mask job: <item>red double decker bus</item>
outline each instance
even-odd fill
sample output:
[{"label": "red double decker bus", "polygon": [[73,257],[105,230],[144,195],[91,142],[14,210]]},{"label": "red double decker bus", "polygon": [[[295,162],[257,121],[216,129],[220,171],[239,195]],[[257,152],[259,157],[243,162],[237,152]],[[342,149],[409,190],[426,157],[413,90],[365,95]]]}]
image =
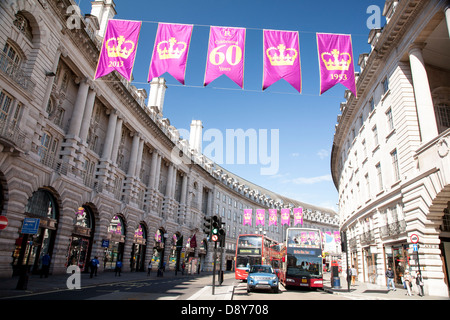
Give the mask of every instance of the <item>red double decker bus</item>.
[{"label": "red double decker bus", "polygon": [[323,273],[322,246],[321,233],[319,229],[301,228],[287,228],[286,243],[282,245],[281,253],[282,259],[280,275],[280,280],[285,287],[293,286],[311,288],[323,288]]},{"label": "red double decker bus", "polygon": [[264,264],[271,265],[275,270],[280,268],[278,266],[280,259],[280,255],[278,242],[259,234],[242,234],[238,236],[236,247],[235,264],[235,278],[239,280],[246,280],[251,265],[257,265]]}]

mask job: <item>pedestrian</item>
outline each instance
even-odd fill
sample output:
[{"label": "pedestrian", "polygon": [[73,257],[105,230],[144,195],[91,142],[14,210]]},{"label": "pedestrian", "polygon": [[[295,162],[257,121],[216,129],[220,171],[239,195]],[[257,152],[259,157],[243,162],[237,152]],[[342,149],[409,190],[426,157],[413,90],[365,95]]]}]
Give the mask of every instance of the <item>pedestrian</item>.
[{"label": "pedestrian", "polygon": [[423,297],[424,295],[424,291],[423,287],[424,285],[422,276],[420,272],[421,271],[416,271],[415,280],[416,278],[416,283],[418,290],[419,296]]},{"label": "pedestrian", "polygon": [[46,279],[47,277],[48,279],[49,269],[51,258],[50,256],[47,252],[43,257],[42,255],[41,263],[42,261],[42,266],[40,278],[42,278],[44,275]]},{"label": "pedestrian", "polygon": [[387,278],[387,286],[388,292],[390,289],[390,283],[392,286],[392,290],[395,291],[396,291],[395,285],[394,282],[394,272],[393,272],[391,267],[388,267],[388,269],[385,274]]},{"label": "pedestrian", "polygon": [[148,271],[147,275],[150,276],[152,267],[152,260],[150,260],[148,264]]},{"label": "pedestrian", "polygon": [[116,263],[115,270],[115,276],[117,276],[117,273],[120,277],[121,275],[122,262],[119,259]]},{"label": "pedestrian", "polygon": [[350,284],[355,285],[356,283],[357,271],[354,265],[352,265],[351,272],[351,277],[352,281],[351,279],[352,283]]},{"label": "pedestrian", "polygon": [[97,276],[97,272],[99,263],[98,257],[96,255],[90,262],[90,278],[93,278],[93,275]]},{"label": "pedestrian", "polygon": [[405,270],[404,281],[407,292],[406,295],[411,296],[412,296],[411,290],[412,284],[412,278],[408,270],[406,272]]}]

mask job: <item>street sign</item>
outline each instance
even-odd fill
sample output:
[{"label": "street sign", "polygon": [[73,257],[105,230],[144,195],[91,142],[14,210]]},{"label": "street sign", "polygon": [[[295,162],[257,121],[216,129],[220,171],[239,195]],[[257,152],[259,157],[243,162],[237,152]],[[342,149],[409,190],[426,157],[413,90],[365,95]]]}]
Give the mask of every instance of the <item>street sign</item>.
[{"label": "street sign", "polygon": [[108,248],[109,246],[109,240],[107,240],[103,239],[102,242],[101,247]]},{"label": "street sign", "polygon": [[418,244],[413,244],[413,252],[418,252]]},{"label": "street sign", "polygon": [[218,242],[218,235],[214,234],[213,236],[212,234],[212,241],[216,242],[217,240]]},{"label": "street sign", "polygon": [[0,216],[0,230],[2,230],[6,228],[8,224],[8,220],[7,217],[3,216]]},{"label": "street sign", "polygon": [[38,230],[40,222],[40,219],[36,218],[25,218],[23,222],[21,233],[24,234],[36,234]]},{"label": "street sign", "polygon": [[414,234],[412,234],[410,238],[410,239],[413,244],[417,244],[419,242],[419,238],[418,235]]}]

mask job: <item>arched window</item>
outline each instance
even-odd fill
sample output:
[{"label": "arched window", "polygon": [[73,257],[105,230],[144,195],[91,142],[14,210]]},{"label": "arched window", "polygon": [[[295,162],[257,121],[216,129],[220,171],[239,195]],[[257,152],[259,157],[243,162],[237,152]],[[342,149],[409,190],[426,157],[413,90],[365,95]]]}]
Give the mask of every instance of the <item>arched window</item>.
[{"label": "arched window", "polygon": [[441,133],[447,129],[450,128],[450,104],[441,103],[435,106],[435,107],[439,133]]},{"label": "arched window", "polygon": [[25,211],[27,213],[44,218],[57,219],[57,211],[56,204],[54,198],[50,192],[41,188],[40,190],[34,192],[31,198],[29,198]]},{"label": "arched window", "polygon": [[27,40],[28,38],[31,42],[33,38],[32,32],[32,28],[31,27],[28,19],[20,13],[17,13],[15,17],[16,18],[13,23],[21,33],[22,33],[26,36]]}]

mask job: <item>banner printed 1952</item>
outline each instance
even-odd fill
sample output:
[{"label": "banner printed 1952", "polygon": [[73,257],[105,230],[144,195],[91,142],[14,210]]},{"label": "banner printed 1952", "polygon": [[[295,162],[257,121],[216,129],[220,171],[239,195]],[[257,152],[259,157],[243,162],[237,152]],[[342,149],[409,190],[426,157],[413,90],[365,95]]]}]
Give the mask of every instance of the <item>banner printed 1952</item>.
[{"label": "banner printed 1952", "polygon": [[211,25],[210,32],[207,60],[204,81],[204,86],[206,86],[221,75],[226,75],[233,81],[243,89],[244,61],[245,35],[245,28],[215,27]]}]

